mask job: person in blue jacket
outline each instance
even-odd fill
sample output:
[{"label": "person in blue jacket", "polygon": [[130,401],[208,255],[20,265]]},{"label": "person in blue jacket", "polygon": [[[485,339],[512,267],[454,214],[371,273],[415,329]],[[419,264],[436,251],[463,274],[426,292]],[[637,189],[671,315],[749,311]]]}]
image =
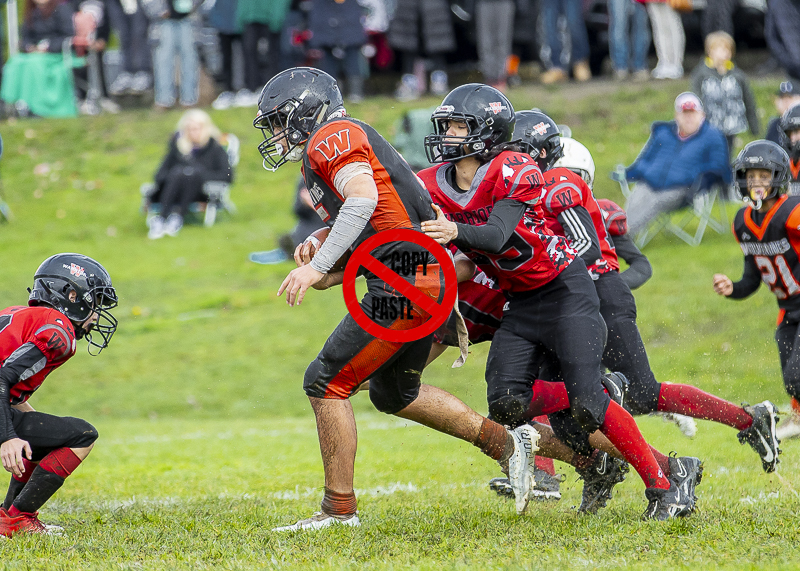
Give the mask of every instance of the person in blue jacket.
[{"label": "person in blue jacket", "polygon": [[675,120],[668,122],[655,122],[652,126],[650,138],[633,164],[625,169],[625,178],[636,183],[626,205],[630,232],[634,235],[645,228],[649,222],[660,214],[679,209],[691,203],[696,193],[707,189],[719,180],[728,185],[732,180],[726,139],[722,133],[706,121],[701,101],[694,93],[684,92],[675,99]]}]

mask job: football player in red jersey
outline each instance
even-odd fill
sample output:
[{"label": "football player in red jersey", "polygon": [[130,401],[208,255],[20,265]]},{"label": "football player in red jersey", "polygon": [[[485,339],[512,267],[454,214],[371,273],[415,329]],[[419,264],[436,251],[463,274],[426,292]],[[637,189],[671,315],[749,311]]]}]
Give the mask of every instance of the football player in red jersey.
[{"label": "football player in red jersey", "polygon": [[[273,170],[289,161],[301,162],[306,183],[316,210],[332,230],[310,262],[292,270],[281,285],[278,294],[286,292],[289,305],[299,304],[308,288],[329,286],[342,281],[342,274],[328,274],[344,253],[379,232],[400,228],[419,231],[421,221],[434,218],[429,195],[401,156],[371,126],[346,116],[339,87],[330,75],[312,68],[292,68],[273,77],[262,90],[255,126],[266,136],[259,148],[266,165]],[[378,410],[411,420],[468,441],[499,462],[507,463],[520,514],[526,509],[533,483],[533,464],[538,434],[530,427],[508,431],[499,424],[482,417],[453,396],[437,388],[421,384],[420,377],[431,348],[432,335],[409,343],[389,342],[370,335],[348,314],[339,324],[305,374],[304,389],[315,412],[325,475],[325,489],[320,513],[276,531],[325,528],[333,524],[360,526],[353,486],[357,438],[355,420],[349,398],[369,378],[369,397]],[[374,250],[372,256],[389,265],[393,255],[406,252],[420,260],[404,278],[437,302],[445,293],[438,263],[426,250],[409,243],[391,242]],[[401,295],[377,276],[366,272],[368,291],[361,303],[366,313]],[[411,329],[424,321],[428,314],[414,303],[409,319],[379,312],[373,315],[375,323],[395,329]]]},{"label": "football player in red jersey", "polygon": [[[790,160],[785,150],[771,141],[759,140],[747,144],[734,162],[735,186],[748,205],[738,211],[733,222],[733,232],[744,254],[744,269],[742,278],[735,283],[725,274],[714,274],[713,286],[716,293],[734,299],[744,299],[754,293],[763,281],[777,297],[779,311],[775,337],[778,347],[785,389],[792,399],[792,406],[796,415],[800,409],[800,355],[798,340],[800,318],[800,197],[785,195],[790,178]],[[781,426],[765,444],[777,448],[779,439],[800,435],[800,427],[790,418],[788,424]]]},{"label": "football player in red jersey", "polygon": [[[544,173],[545,185],[542,200],[546,223],[554,233],[564,235],[583,259],[592,277],[600,302],[600,311],[608,329],[608,336],[603,354],[603,363],[609,370],[622,373],[630,382],[626,396],[626,408],[637,415],[659,412],[674,413],[717,422],[736,428],[741,443],[748,442],[759,455],[765,472],[773,472],[778,462],[778,445],[764,447],[763,442],[775,442],[773,428],[777,418],[774,405],[767,401],[745,409],[687,384],[658,383],[650,367],[648,357],[636,323],[636,303],[630,289],[619,274],[619,265],[614,245],[606,229],[601,210],[591,190],[582,178],[567,168],[551,166],[563,155],[558,127],[550,117],[538,111],[522,111],[517,114],[514,139],[520,140],[523,151],[533,157]],[[674,470],[682,472],[684,468],[700,473],[702,469],[699,459],[691,457],[669,459],[655,452],[657,461],[668,475]],[[558,422],[553,418],[555,432],[565,440],[567,435],[559,429]],[[574,448],[581,450],[577,444],[567,440]]]},{"label": "football player in red jersey", "polygon": [[422,222],[422,230],[441,243],[453,243],[497,283],[508,299],[508,306],[490,347],[486,372],[490,416],[507,425],[523,425],[533,394],[533,386],[541,367],[548,364],[558,371],[565,384],[573,419],[589,434],[598,429],[616,446],[643,479],[649,504],[644,516],[659,519],[688,515],[694,508],[694,478],[666,478],[630,414],[610,399],[601,382],[600,368],[606,330],[599,312],[599,301],[585,265],[563,237],[555,235],[546,226],[540,202],[544,184],[542,173],[532,157],[508,147],[514,128],[514,112],[510,102],[498,90],[482,84],[468,84],[451,91],[432,115],[435,132],[424,141],[430,162],[441,164],[419,172],[436,205],[437,220]]},{"label": "football player in red jersey", "polygon": [[781,144],[788,154],[790,159],[790,181],[788,185],[788,194],[793,195],[800,195],[800,104],[796,104],[788,109],[781,117],[779,123],[780,136]]},{"label": "football player in red jersey", "polygon": [[117,327],[117,321],[109,311],[117,305],[117,296],[107,271],[94,260],[83,255],[66,253],[52,256],[43,262],[35,273],[28,306],[13,306],[0,311],[0,429],[3,433],[0,454],[4,468],[13,474],[0,515],[0,535],[8,537],[22,533],[52,534],[63,532],[59,526],[45,526],[37,517],[38,510],[61,487],[65,480],[89,454],[98,435],[94,427],[84,420],[70,417],[59,417],[35,411],[27,401],[51,372],[65,363],[76,351],[76,340],[84,338],[88,341],[90,353],[96,354],[106,347]]}]

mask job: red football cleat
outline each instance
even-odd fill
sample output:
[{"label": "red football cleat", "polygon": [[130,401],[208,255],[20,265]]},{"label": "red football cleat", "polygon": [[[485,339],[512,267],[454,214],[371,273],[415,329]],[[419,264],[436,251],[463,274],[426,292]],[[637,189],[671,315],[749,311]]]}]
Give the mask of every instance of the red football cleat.
[{"label": "red football cleat", "polygon": [[49,533],[46,527],[38,518],[38,512],[34,513],[21,513],[15,517],[10,516],[5,509],[0,508],[0,535],[7,537],[11,537],[18,534],[27,533],[41,534],[48,535]]}]

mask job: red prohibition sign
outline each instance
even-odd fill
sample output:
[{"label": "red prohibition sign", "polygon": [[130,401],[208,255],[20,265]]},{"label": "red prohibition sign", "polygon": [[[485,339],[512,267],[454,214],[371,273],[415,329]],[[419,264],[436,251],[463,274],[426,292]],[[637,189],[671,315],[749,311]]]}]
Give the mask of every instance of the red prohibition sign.
[{"label": "red prohibition sign", "polygon": [[[448,319],[456,300],[457,292],[457,281],[455,267],[447,251],[433,239],[420,232],[408,229],[385,230],[364,241],[355,251],[346,265],[343,282],[344,300],[351,315],[362,328],[375,337],[390,342],[411,342],[430,335]],[[430,315],[422,325],[407,330],[398,330],[386,328],[371,320],[362,309],[355,290],[355,280],[360,266],[364,267]],[[443,301],[440,305],[370,254],[374,249],[389,242],[409,242],[424,248],[435,257],[444,274],[445,290]]]}]

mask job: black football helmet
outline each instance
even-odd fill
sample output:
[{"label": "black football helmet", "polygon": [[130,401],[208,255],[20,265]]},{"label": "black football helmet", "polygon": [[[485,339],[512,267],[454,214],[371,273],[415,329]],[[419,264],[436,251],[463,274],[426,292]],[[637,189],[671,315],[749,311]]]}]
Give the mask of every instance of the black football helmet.
[{"label": "black football helmet", "polygon": [[328,74],[318,69],[307,67],[296,67],[281,72],[268,81],[261,93],[258,104],[258,113],[252,125],[262,131],[265,140],[258,147],[263,159],[264,168],[273,172],[287,162],[299,162],[302,158],[302,147],[316,126],[334,116],[344,116],[345,111],[341,92],[335,79]]},{"label": "black football helmet", "polygon": [[800,129],[800,104],[796,104],[787,110],[780,119],[779,128],[781,136],[781,144],[793,160],[797,161],[800,160],[800,141],[792,143],[790,139],[790,133]]},{"label": "black football helmet", "polygon": [[[515,117],[513,107],[507,98],[498,90],[485,84],[471,83],[456,88],[447,95],[431,116],[435,132],[425,137],[424,143],[428,160],[432,163],[449,162],[456,161],[469,156],[479,155],[500,144],[510,142],[514,127]],[[450,121],[465,121],[470,132],[464,137],[454,137],[446,135]]]},{"label": "black football helmet", "polygon": [[[548,170],[559,159],[563,156],[563,149],[561,141],[561,129],[549,116],[538,110],[518,111],[516,123],[512,139],[518,141],[523,152],[533,157],[542,171]],[[541,149],[545,149],[545,156],[541,157]]]},{"label": "black football helmet", "polygon": [[[752,207],[756,209],[761,208],[763,200],[774,198],[786,192],[790,177],[790,163],[789,156],[783,148],[774,142],[766,140],[758,140],[747,144],[738,155],[733,165],[735,187],[744,200],[750,202]],[[762,199],[753,201],[749,192],[745,173],[749,169],[766,169],[772,172],[771,192]]]},{"label": "black football helmet", "polygon": [[[64,314],[73,324],[77,339],[84,337],[88,340],[90,354],[96,355],[107,346],[117,327],[117,320],[109,311],[117,306],[117,296],[108,273],[101,264],[89,257],[72,253],[62,253],[50,257],[41,264],[34,275],[34,284],[29,296],[29,306],[49,306]],[[88,332],[81,325],[95,313],[99,316]],[[93,339],[94,332],[102,338],[101,343]],[[97,353],[92,353],[92,347],[97,348]]]}]

